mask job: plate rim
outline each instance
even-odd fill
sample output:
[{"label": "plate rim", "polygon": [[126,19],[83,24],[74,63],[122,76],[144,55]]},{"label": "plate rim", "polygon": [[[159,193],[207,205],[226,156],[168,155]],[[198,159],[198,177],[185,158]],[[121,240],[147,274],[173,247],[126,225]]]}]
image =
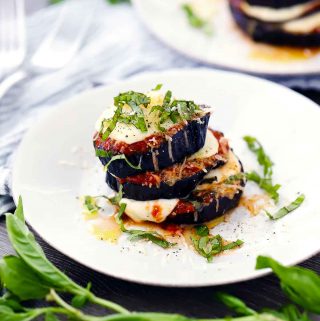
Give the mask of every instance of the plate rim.
[{"label": "plate rim", "polygon": [[[213,70],[209,68],[202,67],[200,68],[176,68],[159,71],[154,71],[145,73],[141,73],[128,78],[105,85],[85,90],[57,103],[53,108],[44,112],[39,118],[37,124],[50,118],[52,114],[56,113],[65,108],[64,106],[71,101],[84,95],[88,95],[101,90],[109,89],[116,86],[133,81],[137,81],[140,79],[152,78],[160,74],[164,74],[191,73],[226,74],[233,77],[241,77],[250,78],[251,80],[263,83],[267,83],[272,86],[279,87],[308,101],[310,108],[315,109],[320,112],[318,105],[307,97],[289,88],[277,83],[252,75],[243,74],[233,71],[217,70]],[[271,273],[271,269],[255,270],[250,274],[245,275],[242,277],[235,277],[227,281],[209,280],[204,282],[180,283],[165,282],[167,283],[154,282],[149,280],[145,281],[129,276],[124,277],[111,272],[107,272],[100,268],[93,267],[82,259],[77,258],[65,252],[62,247],[55,245],[49,240],[29,222],[28,216],[25,221],[40,237],[44,241],[54,249],[59,251],[60,253],[92,270],[111,277],[122,280],[150,286],[158,286],[172,288],[187,288],[217,286],[229,284],[235,284],[246,281],[255,279]],[[27,131],[19,145],[14,157],[12,169],[12,190],[13,198],[16,204],[19,198],[18,187],[16,176],[18,160],[24,143],[32,133],[34,127]],[[310,251],[304,256],[294,260],[290,260],[286,265],[290,266],[298,264],[312,257],[320,252],[320,246],[319,249]]]},{"label": "plate rim", "polygon": [[231,67],[227,65],[220,63],[215,63],[210,60],[203,57],[200,57],[193,53],[189,51],[184,51],[178,46],[167,40],[165,36],[158,32],[152,25],[148,19],[145,19],[144,15],[142,12],[142,6],[143,0],[132,0],[133,7],[137,13],[140,20],[153,35],[166,46],[171,49],[175,51],[179,54],[192,60],[196,62],[204,64],[210,67],[225,71],[235,72],[239,72],[254,76],[263,76],[274,77],[280,80],[283,78],[296,76],[303,77],[308,77],[315,76],[320,73],[320,67],[318,71],[298,72],[283,72],[277,73],[272,71],[268,72],[268,71],[261,72],[247,69],[239,67]]}]

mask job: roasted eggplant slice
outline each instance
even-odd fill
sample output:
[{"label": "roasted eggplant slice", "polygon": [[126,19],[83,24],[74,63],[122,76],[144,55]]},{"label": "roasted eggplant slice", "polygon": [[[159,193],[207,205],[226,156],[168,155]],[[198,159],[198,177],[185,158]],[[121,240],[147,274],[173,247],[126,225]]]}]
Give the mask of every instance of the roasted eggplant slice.
[{"label": "roasted eggplant slice", "polygon": [[[204,116],[195,118],[185,123],[176,125],[171,128],[165,133],[160,133],[147,138],[142,142],[131,144],[136,146],[126,146],[127,153],[123,153],[127,159],[119,159],[115,160],[109,164],[108,169],[109,173],[121,178],[134,175],[148,171],[157,171],[172,165],[183,161],[185,157],[193,154],[203,147],[205,142],[210,113],[206,113]],[[117,144],[111,140],[107,140],[104,142],[99,138],[95,140],[95,146],[96,150],[102,150],[107,152],[112,151],[112,155],[109,155],[99,158],[103,165],[107,165],[113,156],[119,154],[111,150]],[[130,164],[141,167],[140,169],[134,168]],[[143,145],[143,151],[140,153],[141,145]],[[152,147],[156,144],[159,147]]]},{"label": "roasted eggplant slice", "polygon": [[[306,8],[300,12],[296,13],[298,11],[290,11],[295,15],[280,14],[275,12],[274,15],[268,11],[268,8],[260,7],[262,8],[251,8],[245,0],[229,0],[231,12],[235,21],[242,30],[255,41],[281,46],[304,47],[320,47],[320,32],[319,23],[317,17],[320,11],[320,1],[312,1],[313,4],[306,3]],[[259,12],[262,9],[267,9],[268,15],[267,17],[264,11]],[[272,9],[276,11],[281,9]]]},{"label": "roasted eggplant slice", "polygon": [[137,175],[124,178],[118,178],[114,176],[109,172],[106,173],[106,181],[111,188],[118,191],[121,184],[122,186],[123,197],[131,199],[144,201],[146,200],[165,199],[180,198],[185,197],[191,193],[199,182],[203,179],[207,172],[214,168],[221,166],[226,163],[229,149],[227,140],[224,138],[223,134],[217,131],[208,130],[204,147],[190,157],[186,159],[183,163],[177,164],[157,172],[148,172]]},{"label": "roasted eggplant slice", "polygon": [[224,213],[238,205],[245,184],[245,180],[241,163],[231,150],[229,151],[228,162],[224,165],[209,172],[201,182],[189,196],[183,199],[162,199],[146,201],[140,201],[123,198],[120,202],[127,204],[125,213],[135,221],[151,221],[159,223],[195,224],[205,222],[213,219],[224,214]]},{"label": "roasted eggplant slice", "polygon": [[309,1],[311,0],[247,0],[248,3],[253,6],[259,6],[275,8],[286,8],[292,6],[298,5],[310,2],[314,2],[313,0]]}]

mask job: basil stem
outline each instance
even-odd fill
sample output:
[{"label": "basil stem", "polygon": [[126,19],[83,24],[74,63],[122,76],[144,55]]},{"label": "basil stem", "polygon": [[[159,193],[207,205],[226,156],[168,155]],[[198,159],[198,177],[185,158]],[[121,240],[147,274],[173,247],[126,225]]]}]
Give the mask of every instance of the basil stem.
[{"label": "basil stem", "polygon": [[305,199],[305,195],[303,194],[301,194],[292,202],[288,205],[283,207],[280,209],[275,213],[273,215],[267,211],[266,212],[266,213],[271,220],[276,220],[281,218],[285,216],[296,209],[303,203]]}]

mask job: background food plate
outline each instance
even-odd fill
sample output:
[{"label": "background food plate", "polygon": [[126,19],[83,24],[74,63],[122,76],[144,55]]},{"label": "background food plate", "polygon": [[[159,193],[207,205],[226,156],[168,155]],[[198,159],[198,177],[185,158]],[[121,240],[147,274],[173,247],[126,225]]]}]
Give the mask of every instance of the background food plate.
[{"label": "background food plate", "polygon": [[[316,253],[320,246],[318,203],[318,191],[320,155],[320,111],[314,103],[293,91],[267,81],[234,73],[199,69],[195,70],[176,70],[140,76],[112,86],[95,89],[81,94],[63,103],[47,115],[28,132],[18,151],[13,174],[13,190],[15,200],[22,194],[27,222],[51,245],[70,257],[98,271],[124,279],[143,283],[170,286],[199,286],[229,283],[256,277],[266,272],[254,270],[256,256],[260,254],[270,255],[286,264],[298,263]],[[184,247],[165,250],[145,242],[130,243],[125,236],[116,244],[99,240],[88,231],[88,227],[82,216],[79,196],[86,194],[96,195],[110,192],[104,182],[104,173],[95,156],[92,144],[95,120],[105,108],[113,103],[113,97],[120,92],[128,90],[146,91],[163,82],[164,87],[173,91],[174,96],[212,105],[215,110],[210,123],[216,129],[223,130],[243,162],[246,170],[257,169],[256,161],[243,142],[241,137],[247,134],[255,136],[262,142],[275,164],[273,180],[282,184],[280,205],[294,199],[298,191],[306,194],[306,201],[299,209],[279,221],[272,222],[263,213],[252,217],[242,206],[228,216],[228,220],[215,228],[212,233],[219,233],[230,241],[240,238],[246,242],[243,247],[215,258],[213,263],[209,264],[192,250]]]},{"label": "background food plate", "polygon": [[213,33],[211,37],[198,30],[191,27],[188,23],[185,15],[181,8],[181,4],[187,1],[182,0],[132,0],[140,16],[145,24],[158,38],[171,47],[188,56],[196,60],[217,66],[234,69],[246,72],[273,75],[284,75],[315,74],[320,72],[320,51],[309,52],[311,58],[305,59],[301,59],[301,52],[291,51],[277,50],[267,45],[260,45],[254,43],[241,32],[236,26],[231,16],[227,0],[198,0],[193,2],[198,1],[208,7],[207,11],[213,11],[212,24]]}]

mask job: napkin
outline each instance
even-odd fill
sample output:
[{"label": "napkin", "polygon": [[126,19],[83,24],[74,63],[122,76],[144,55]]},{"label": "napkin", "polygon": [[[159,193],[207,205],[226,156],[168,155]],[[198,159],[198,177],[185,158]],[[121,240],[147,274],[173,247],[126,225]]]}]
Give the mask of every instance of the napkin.
[{"label": "napkin", "polygon": [[[0,215],[13,208],[14,204],[11,195],[11,178],[14,155],[25,132],[34,125],[42,114],[54,107],[57,103],[82,91],[100,84],[107,85],[137,74],[152,71],[176,68],[205,67],[205,65],[191,60],[174,51],[156,39],[143,25],[134,9],[129,4],[109,5],[103,0],[92,0],[97,2],[94,20],[88,31],[81,49],[73,60],[63,69],[54,73],[38,76],[31,76],[23,82],[15,87],[5,96],[0,105]],[[50,31],[61,10],[61,5],[55,5],[44,9],[29,17],[27,23],[28,45],[28,52],[32,53],[36,49],[40,42]],[[294,78],[286,77],[270,79],[291,87],[302,89],[320,89],[320,81],[319,76],[302,76]],[[77,15],[85,15],[81,0],[77,0],[63,5],[73,6],[74,15],[67,19],[75,19]]]}]

